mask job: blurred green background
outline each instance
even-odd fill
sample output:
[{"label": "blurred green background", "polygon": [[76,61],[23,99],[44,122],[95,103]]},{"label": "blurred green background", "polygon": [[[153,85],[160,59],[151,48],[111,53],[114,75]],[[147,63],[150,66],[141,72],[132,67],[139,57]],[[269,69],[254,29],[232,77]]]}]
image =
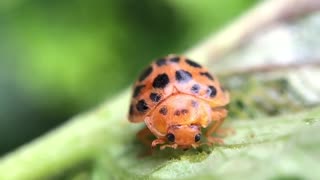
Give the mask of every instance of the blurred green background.
[{"label": "blurred green background", "polygon": [[0,2],[0,155],[1,155],[57,126],[73,115],[91,108],[114,95],[132,83],[139,72],[152,59],[171,53],[180,53],[191,47],[213,32],[221,28],[254,4],[256,0],[221,1],[207,0],[165,0],[159,1],[143,0],[139,1],[127,0],[90,1],[80,0],[65,1],[61,0],[52,1],[34,0],[6,0]]}]

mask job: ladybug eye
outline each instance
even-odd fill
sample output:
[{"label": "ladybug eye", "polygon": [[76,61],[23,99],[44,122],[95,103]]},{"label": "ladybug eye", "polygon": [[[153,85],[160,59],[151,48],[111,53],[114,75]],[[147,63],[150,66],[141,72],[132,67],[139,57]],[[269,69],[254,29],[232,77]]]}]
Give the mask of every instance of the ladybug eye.
[{"label": "ladybug eye", "polygon": [[201,141],[200,140],[201,138],[201,134],[197,134],[195,137],[195,142]]},{"label": "ladybug eye", "polygon": [[166,136],[168,140],[168,141],[173,142],[175,141],[175,136],[171,133],[167,134]]}]

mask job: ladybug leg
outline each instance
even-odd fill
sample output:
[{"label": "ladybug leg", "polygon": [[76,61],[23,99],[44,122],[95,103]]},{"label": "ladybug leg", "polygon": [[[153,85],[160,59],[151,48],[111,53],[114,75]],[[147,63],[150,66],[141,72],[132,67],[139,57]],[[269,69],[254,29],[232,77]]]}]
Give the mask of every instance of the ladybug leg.
[{"label": "ladybug leg", "polygon": [[218,136],[225,137],[230,135],[234,135],[236,133],[234,129],[229,127],[230,128],[227,127],[225,128],[221,128],[217,129],[216,133]]},{"label": "ladybug leg", "polygon": [[136,135],[140,142],[146,146],[151,146],[149,145],[153,142],[152,141],[150,138],[152,135],[153,137],[153,135],[149,129],[147,128],[149,127],[144,127],[144,128],[140,130],[137,134],[138,135]]},{"label": "ladybug leg", "polygon": [[154,148],[159,144],[164,144],[166,142],[165,139],[159,138],[155,140],[154,140],[151,145],[152,148]]},{"label": "ladybug leg", "polygon": [[212,114],[213,124],[212,126],[208,128],[208,130],[205,135],[206,135],[207,138],[209,143],[212,144],[223,144],[223,139],[216,137],[212,137],[212,134],[216,132],[220,127],[224,121],[224,120],[228,113],[226,109],[222,108],[214,108],[216,109],[212,109]]}]

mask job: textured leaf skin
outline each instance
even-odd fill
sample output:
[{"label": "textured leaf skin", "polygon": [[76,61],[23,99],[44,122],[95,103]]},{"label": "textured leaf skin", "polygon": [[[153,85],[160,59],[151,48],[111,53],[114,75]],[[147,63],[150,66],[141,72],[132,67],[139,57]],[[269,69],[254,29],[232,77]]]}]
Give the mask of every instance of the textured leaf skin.
[{"label": "textured leaf skin", "polygon": [[234,121],[226,125],[235,129],[237,134],[225,137],[225,145],[210,147],[205,147],[195,150],[190,150],[186,151],[169,149],[155,152],[152,156],[142,157],[138,157],[139,153],[143,152],[144,147],[134,140],[133,136],[122,139],[115,146],[109,147],[97,161],[95,174],[105,178],[151,179],[188,179],[199,178],[204,179],[208,178],[213,179],[279,179],[287,178],[300,179],[319,179],[320,175],[317,170],[319,164],[320,140],[320,108],[316,108],[308,112],[295,115],[287,115],[274,118],[265,118],[257,121],[249,120]]}]

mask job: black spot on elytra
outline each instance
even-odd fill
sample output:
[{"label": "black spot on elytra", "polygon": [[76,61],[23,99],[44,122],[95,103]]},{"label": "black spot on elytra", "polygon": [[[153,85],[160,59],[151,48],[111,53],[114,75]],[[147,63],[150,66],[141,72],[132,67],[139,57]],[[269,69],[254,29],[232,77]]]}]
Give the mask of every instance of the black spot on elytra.
[{"label": "black spot on elytra", "polygon": [[213,86],[208,86],[207,93],[210,97],[215,97],[217,93],[217,91],[215,87]]},{"label": "black spot on elytra", "polygon": [[159,111],[160,114],[165,115],[166,115],[168,111],[166,107],[164,107],[166,106],[162,107]]},{"label": "black spot on elytra", "polygon": [[205,76],[209,79],[212,80],[214,80],[213,76],[209,73],[207,72],[200,72],[200,75]]},{"label": "black spot on elytra", "polygon": [[192,107],[197,108],[199,105],[197,101],[193,100],[191,102]]},{"label": "black spot on elytra", "polygon": [[180,61],[180,57],[173,57],[168,60],[171,62],[178,63]]},{"label": "black spot on elytra", "polygon": [[195,62],[188,59],[186,59],[186,63],[193,67],[197,68],[201,68],[202,66],[199,64]]},{"label": "black spot on elytra", "polygon": [[183,83],[190,81],[192,78],[192,74],[190,72],[183,70],[178,70],[177,72],[176,70],[175,76],[177,81]]},{"label": "black spot on elytra", "polygon": [[151,93],[150,95],[150,99],[154,102],[159,102],[161,98],[161,96],[159,94],[155,93]]},{"label": "black spot on elytra", "polygon": [[160,58],[162,59],[159,59],[155,62],[159,67],[165,65],[166,65],[166,60],[164,58]]},{"label": "black spot on elytra", "polygon": [[141,99],[143,100],[138,101],[138,103],[136,105],[136,109],[140,112],[144,112],[148,110],[149,108],[146,102],[144,101],[146,100]]},{"label": "black spot on elytra", "polygon": [[194,84],[191,88],[191,92],[195,93],[199,93],[200,87],[200,85],[196,84]]},{"label": "black spot on elytra", "polygon": [[140,86],[136,86],[133,93],[133,97],[136,97],[140,94],[141,90],[146,86],[144,85],[138,85]]},{"label": "black spot on elytra", "polygon": [[180,116],[181,113],[180,110],[176,110],[174,113],[175,116]]},{"label": "black spot on elytra", "polygon": [[142,73],[139,78],[139,81],[142,81],[152,73],[153,69],[150,65],[149,67],[145,69]]},{"label": "black spot on elytra", "polygon": [[164,73],[159,75],[154,79],[152,86],[155,88],[165,88],[166,86],[169,82],[169,78],[167,74]]}]

